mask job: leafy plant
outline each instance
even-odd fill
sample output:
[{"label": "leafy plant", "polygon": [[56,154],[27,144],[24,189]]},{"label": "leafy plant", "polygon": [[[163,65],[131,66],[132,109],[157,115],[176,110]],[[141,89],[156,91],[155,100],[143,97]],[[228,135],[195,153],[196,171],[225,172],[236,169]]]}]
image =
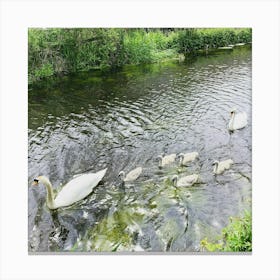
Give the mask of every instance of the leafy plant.
[{"label": "leafy plant", "polygon": [[206,239],[201,240],[200,244],[202,250],[212,251],[237,252],[248,252],[252,251],[252,216],[250,212],[246,211],[243,217],[240,218],[236,217],[230,219],[230,224],[222,230],[222,235],[217,238],[214,242],[210,242]]}]

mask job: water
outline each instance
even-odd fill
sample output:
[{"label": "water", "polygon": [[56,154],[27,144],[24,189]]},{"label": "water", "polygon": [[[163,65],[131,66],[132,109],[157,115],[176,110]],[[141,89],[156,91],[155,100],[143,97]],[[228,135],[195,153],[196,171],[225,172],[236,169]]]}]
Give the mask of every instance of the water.
[{"label": "water", "polygon": [[[198,57],[184,63],[172,62],[158,64],[126,67],[120,71],[113,73],[90,72],[42,82],[29,89],[29,146],[28,229],[29,235],[28,246],[30,252],[66,251],[100,251],[195,252],[200,250],[200,240],[206,237],[211,241],[229,223],[229,217],[242,214],[244,209],[251,208],[251,48],[243,47],[234,50]],[[41,174],[49,177],[55,189],[68,181],[76,174],[101,170],[107,166],[108,170],[103,180],[86,199],[66,208],[50,211],[45,204],[45,187],[30,187],[33,178]],[[156,157],[160,154],[178,153],[198,150],[200,158],[185,168],[179,167],[177,163],[161,170],[157,166]],[[234,107],[247,113],[249,122],[247,128],[228,134],[227,125],[230,117],[229,112]],[[169,179],[175,174],[182,175],[200,173],[201,182],[191,187],[175,189]],[[143,166],[143,173],[136,182],[125,187],[120,184],[118,173],[122,170],[129,171],[138,166]],[[232,169],[214,178],[212,161],[232,158],[234,162]]]}]

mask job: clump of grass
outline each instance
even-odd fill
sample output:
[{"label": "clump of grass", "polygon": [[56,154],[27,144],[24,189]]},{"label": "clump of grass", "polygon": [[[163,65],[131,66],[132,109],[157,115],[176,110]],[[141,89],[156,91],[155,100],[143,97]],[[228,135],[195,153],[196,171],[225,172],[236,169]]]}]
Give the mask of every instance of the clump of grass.
[{"label": "clump of grass", "polygon": [[216,251],[227,252],[252,252],[252,217],[251,212],[246,211],[243,217],[239,217],[231,218],[230,224],[222,230],[222,235],[213,242],[208,241],[206,238],[200,241],[201,248],[204,252],[204,250],[212,252]]}]

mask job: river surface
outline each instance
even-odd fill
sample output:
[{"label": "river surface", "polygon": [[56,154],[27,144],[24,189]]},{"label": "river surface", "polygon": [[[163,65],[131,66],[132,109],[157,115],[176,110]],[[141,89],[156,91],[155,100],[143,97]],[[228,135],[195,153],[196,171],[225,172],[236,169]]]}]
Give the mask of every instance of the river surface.
[{"label": "river surface", "polygon": [[[229,222],[230,216],[238,216],[251,207],[251,89],[252,64],[250,47],[241,47],[236,49],[198,57],[180,63],[176,61],[150,65],[128,66],[114,73],[90,72],[62,77],[56,80],[46,80],[29,88],[28,107],[29,124],[28,139],[28,252],[133,252],[199,252],[201,239],[213,240]],[[106,167],[108,171],[102,181],[87,198],[71,206],[52,211],[46,207],[46,191],[43,185],[31,186],[32,180],[39,175],[47,175],[56,190],[78,174],[98,171]],[[185,167],[180,167],[178,163],[159,169],[157,159],[158,155],[194,151],[199,152],[199,159]],[[248,126],[231,134],[227,129],[232,107],[248,114]],[[173,188],[170,178],[175,174],[182,176],[195,173],[200,174],[200,183],[188,188]],[[121,170],[127,172],[139,166],[143,166],[143,174],[132,184],[122,185],[118,176]],[[212,161],[230,158],[234,161],[233,167],[222,175],[213,176]]]}]

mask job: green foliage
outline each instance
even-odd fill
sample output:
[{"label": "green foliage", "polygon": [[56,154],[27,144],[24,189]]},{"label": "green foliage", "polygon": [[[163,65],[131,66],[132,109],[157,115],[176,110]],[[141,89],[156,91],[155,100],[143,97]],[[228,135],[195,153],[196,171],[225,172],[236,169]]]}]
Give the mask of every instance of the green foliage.
[{"label": "green foliage", "polygon": [[35,28],[28,29],[28,71],[29,83],[55,74],[68,73],[80,71],[87,71],[93,69],[110,69],[124,65],[129,64],[151,63],[168,59],[178,57],[178,53],[191,53],[207,47],[212,48],[242,42],[246,43],[251,41],[251,29],[247,28],[225,28],[199,29],[189,28],[185,29],[131,28],[49,28],[42,29]]},{"label": "green foliage", "polygon": [[169,35],[157,30],[146,32],[142,29],[143,30],[136,30],[133,32],[127,32],[124,37],[124,42],[125,64],[131,64],[150,63],[158,61],[167,58],[174,57],[176,51],[170,48],[170,39]]},{"label": "green foliage", "polygon": [[102,69],[121,65],[123,60],[123,36],[124,30],[120,29],[86,28],[81,28],[63,29],[53,28],[51,29],[29,29],[28,34],[29,45],[28,46],[29,80],[29,82],[48,76],[52,71],[52,74],[67,73],[79,71],[86,71],[92,69]]},{"label": "green foliage", "polygon": [[54,72],[52,64],[48,63],[41,65],[41,68],[36,69],[34,72],[35,77],[38,78],[42,76],[45,77],[51,76],[55,73]]},{"label": "green foliage", "polygon": [[247,43],[251,42],[252,38],[252,30],[249,28],[219,28],[197,29],[193,29],[187,28],[189,29],[180,30],[178,36],[177,41],[178,51],[181,53],[190,53],[199,50],[203,49],[216,48],[232,44],[241,43]]},{"label": "green foliage", "polygon": [[252,216],[250,212],[246,211],[243,217],[239,218],[231,218],[230,224],[222,230],[222,235],[217,240],[213,242],[208,242],[207,238],[203,239],[200,243],[202,250],[212,251],[235,252],[252,252]]},{"label": "green foliage", "polygon": [[152,60],[151,51],[154,47],[153,44],[149,38],[148,34],[147,34],[143,31],[136,31],[132,33],[127,33],[124,39],[124,43],[125,53],[126,63],[130,63],[135,64],[151,62]]}]

